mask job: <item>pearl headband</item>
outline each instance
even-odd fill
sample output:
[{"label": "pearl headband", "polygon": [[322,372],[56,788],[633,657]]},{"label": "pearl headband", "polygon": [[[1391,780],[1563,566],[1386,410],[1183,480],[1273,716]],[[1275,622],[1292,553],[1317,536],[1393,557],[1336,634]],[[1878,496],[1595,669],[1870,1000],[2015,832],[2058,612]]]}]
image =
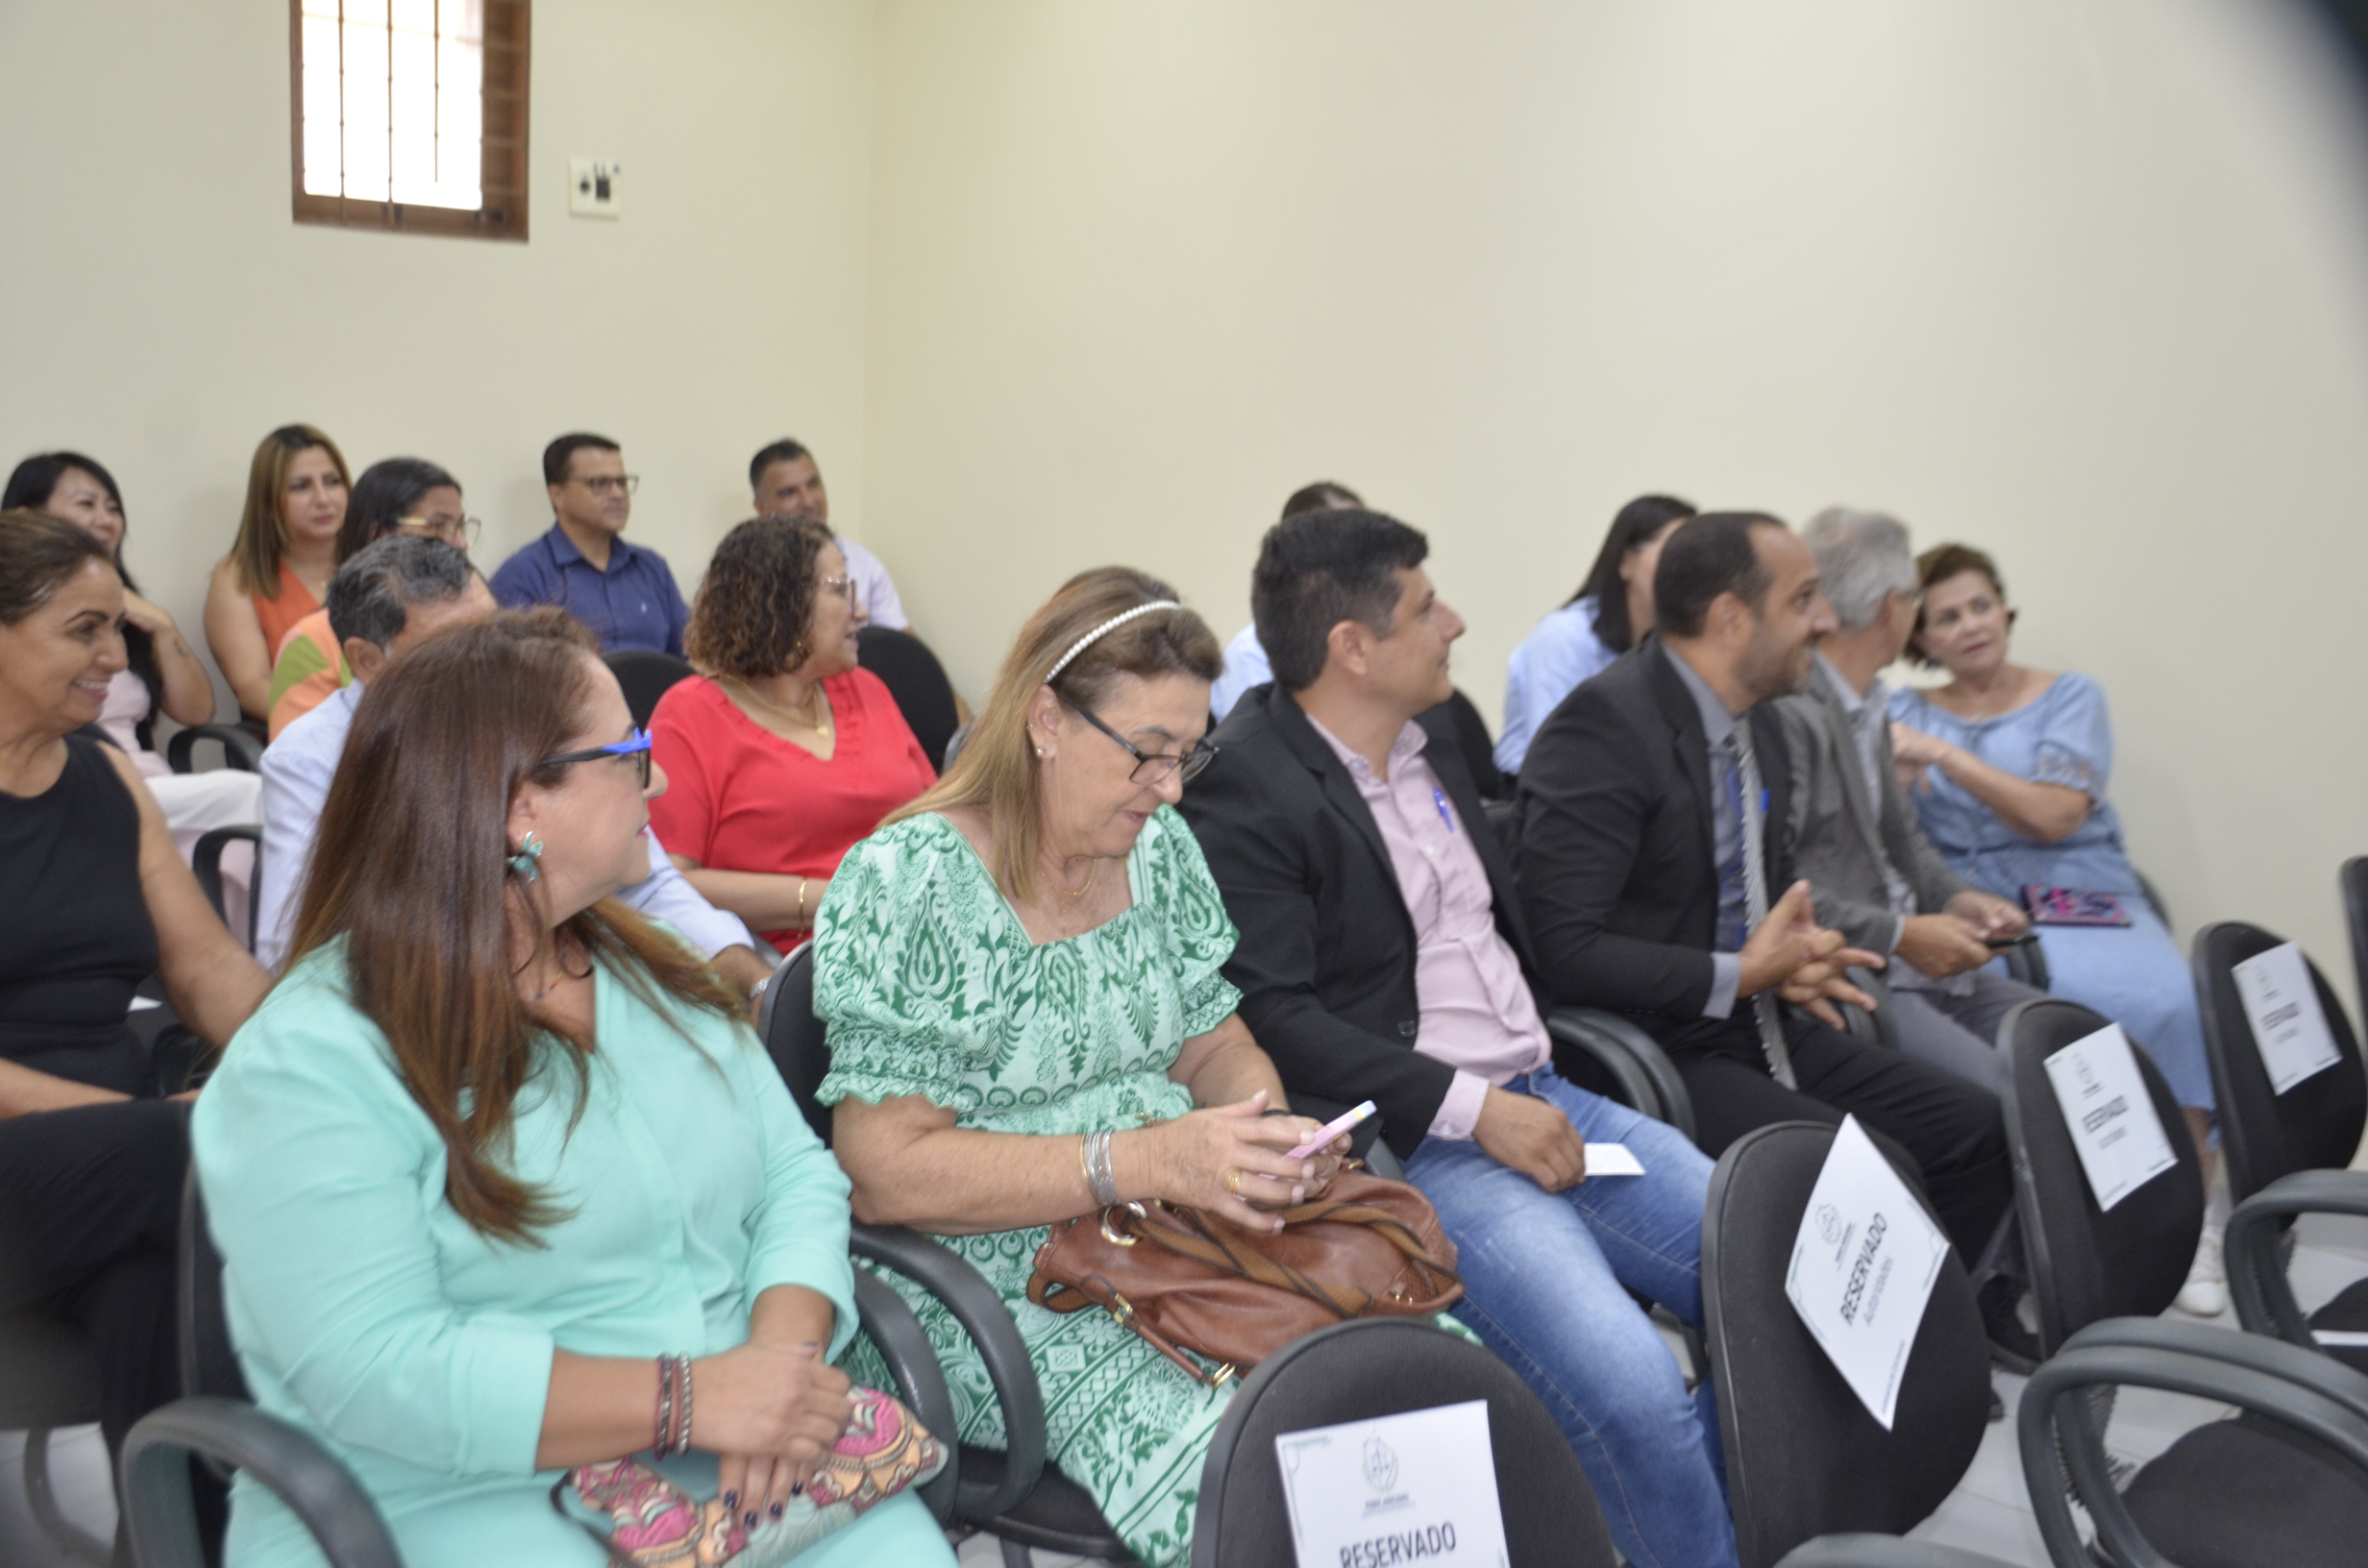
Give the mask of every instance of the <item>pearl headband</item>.
[{"label": "pearl headband", "polygon": [[1145,615],[1162,610],[1182,609],[1181,603],[1173,600],[1160,600],[1142,604],[1108,620],[1093,629],[1070,647],[1044,678],[1044,683],[1049,685],[1081,652],[1109,632]]}]

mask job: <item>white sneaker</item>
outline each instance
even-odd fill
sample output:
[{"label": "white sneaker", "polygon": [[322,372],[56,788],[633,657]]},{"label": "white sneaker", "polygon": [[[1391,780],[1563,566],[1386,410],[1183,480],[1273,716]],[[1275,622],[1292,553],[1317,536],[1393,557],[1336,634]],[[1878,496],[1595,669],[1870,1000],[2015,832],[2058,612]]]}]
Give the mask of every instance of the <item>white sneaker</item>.
[{"label": "white sneaker", "polygon": [[2186,1282],[2175,1299],[2178,1310],[2192,1315],[2208,1317],[2222,1314],[2228,1307],[2221,1232],[2208,1227],[2203,1232]]}]

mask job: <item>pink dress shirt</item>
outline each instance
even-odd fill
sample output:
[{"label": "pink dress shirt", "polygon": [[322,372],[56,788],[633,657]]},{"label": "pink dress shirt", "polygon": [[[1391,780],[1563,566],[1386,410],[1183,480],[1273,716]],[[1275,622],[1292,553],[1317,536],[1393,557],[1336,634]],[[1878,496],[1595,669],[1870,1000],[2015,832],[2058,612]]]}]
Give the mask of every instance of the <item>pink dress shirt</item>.
[{"label": "pink dress shirt", "polygon": [[1551,1043],[1517,957],[1495,926],[1492,892],[1481,859],[1423,754],[1429,735],[1411,721],[1392,744],[1386,779],[1311,716],[1308,722],[1344,765],[1377,823],[1417,936],[1416,981],[1420,1021],[1415,1049],[1456,1069],[1455,1079],[1428,1129],[1428,1136],[1456,1140],[1471,1139],[1488,1089],[1549,1064]]}]

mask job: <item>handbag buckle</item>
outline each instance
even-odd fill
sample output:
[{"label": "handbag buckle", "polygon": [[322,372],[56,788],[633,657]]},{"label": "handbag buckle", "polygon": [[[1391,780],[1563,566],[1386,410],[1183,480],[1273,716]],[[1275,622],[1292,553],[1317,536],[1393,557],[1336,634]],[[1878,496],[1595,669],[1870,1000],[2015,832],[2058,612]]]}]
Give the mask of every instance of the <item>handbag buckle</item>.
[{"label": "handbag buckle", "polygon": [[[1111,1216],[1122,1206],[1109,1206],[1100,1211],[1099,1223],[1100,1234],[1108,1242],[1122,1247],[1130,1247],[1137,1243],[1137,1237],[1122,1234],[1114,1229]],[[1130,1212],[1140,1218],[1147,1218],[1144,1207],[1140,1202],[1131,1202],[1122,1207],[1126,1211]]]},{"label": "handbag buckle", "polygon": [[1105,1304],[1105,1309],[1116,1321],[1122,1325],[1126,1324],[1134,1314],[1135,1310],[1122,1293],[1114,1289],[1110,1292],[1110,1300]]}]

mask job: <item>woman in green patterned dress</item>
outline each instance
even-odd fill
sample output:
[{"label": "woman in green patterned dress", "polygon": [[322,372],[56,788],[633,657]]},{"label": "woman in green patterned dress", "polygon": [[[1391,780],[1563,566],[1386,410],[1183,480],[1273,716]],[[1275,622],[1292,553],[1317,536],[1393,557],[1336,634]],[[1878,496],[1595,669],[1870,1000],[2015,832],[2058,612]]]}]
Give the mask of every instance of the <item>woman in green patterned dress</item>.
[{"label": "woman in green patterned dress", "polygon": [[[1338,1168],[1345,1139],[1308,1161],[1286,1158],[1319,1127],[1288,1112],[1276,1071],[1235,1014],[1238,993],[1220,972],[1237,934],[1175,801],[1205,758],[1209,687],[1221,667],[1219,643],[1165,584],[1131,570],[1102,569],[1072,578],[1023,629],[967,745],[942,782],[849,852],[816,925],[815,1001],[834,1056],[819,1098],[835,1106],[834,1147],[852,1183],[855,1215],[949,1237],[1006,1298],[1044,1386],[1051,1460],[1094,1497],[1122,1540],[1150,1568],[1186,1559],[1202,1460],[1231,1388],[1206,1389],[1103,1312],[1053,1313],[1025,1300],[1032,1258],[1051,1224],[1112,1202],[1159,1199],[1216,1212],[1246,1229],[1279,1230],[1270,1211],[1320,1193]],[[982,1363],[943,1307],[908,1289],[954,1386],[963,1440],[999,1447],[1003,1431]]]}]

